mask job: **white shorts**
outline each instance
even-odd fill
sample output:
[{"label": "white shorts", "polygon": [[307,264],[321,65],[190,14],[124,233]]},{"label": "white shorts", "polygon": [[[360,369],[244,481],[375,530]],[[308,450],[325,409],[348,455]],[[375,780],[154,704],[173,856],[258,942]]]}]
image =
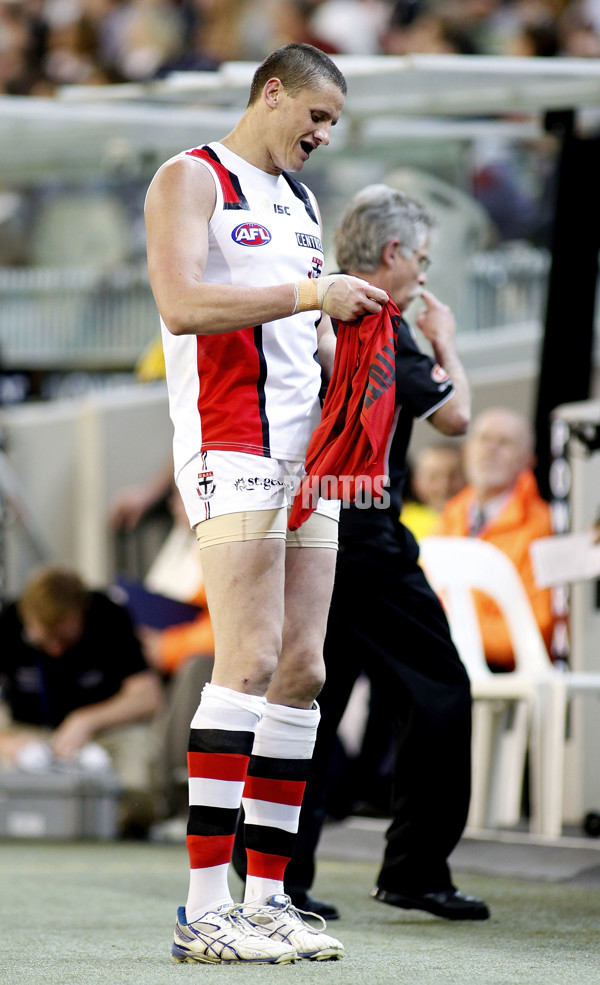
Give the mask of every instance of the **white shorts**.
[{"label": "white shorts", "polygon": [[[209,450],[195,457],[179,472],[176,481],[190,524],[194,528],[198,523],[211,518],[228,514],[261,510],[274,510],[290,506],[297,487],[304,474],[303,463],[284,461],[242,453]],[[339,517],[340,501],[319,499],[316,512],[337,521]]]}]

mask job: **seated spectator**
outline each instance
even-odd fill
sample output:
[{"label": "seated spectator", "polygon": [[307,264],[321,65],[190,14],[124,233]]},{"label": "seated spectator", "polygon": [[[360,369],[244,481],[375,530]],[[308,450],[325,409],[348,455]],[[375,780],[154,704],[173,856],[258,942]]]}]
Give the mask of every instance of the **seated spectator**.
[{"label": "seated spectator", "polygon": [[432,533],[437,524],[441,513],[447,501],[459,492],[465,485],[461,446],[444,443],[438,443],[420,449],[414,459],[414,463],[405,492],[400,520],[413,534],[417,540]]},{"label": "seated spectator", "polygon": [[384,0],[323,0],[314,5],[308,19],[309,28],[313,32],[318,48],[324,43],[331,49],[344,54],[371,55],[379,54],[381,50],[381,38],[387,26],[390,15],[389,3]]},{"label": "seated spectator", "polygon": [[[167,815],[173,817],[188,810],[187,783],[187,759],[190,723],[199,701],[202,688],[212,675],[214,659],[214,639],[195,533],[190,527],[179,493],[173,484],[173,465],[172,460],[150,482],[122,490],[112,504],[111,523],[115,529],[134,529],[164,496],[166,487],[171,489],[167,504],[174,521],[171,530],[140,585],[120,578],[117,588],[125,593],[122,599],[134,622],[147,661],[161,676],[165,685],[165,708],[158,724],[160,747],[159,767],[160,787],[164,792]],[[152,836],[158,836],[159,829],[155,828]]]},{"label": "seated spectator", "polygon": [[189,617],[157,629],[149,625],[138,624],[138,630],[148,663],[164,676],[171,676],[186,660],[200,655],[213,657],[214,641],[196,537],[190,526],[178,491],[174,488],[167,502],[175,524],[144,579],[146,588],[167,598],[194,606],[198,610]]},{"label": "seated spectator", "polygon": [[[196,537],[190,526],[179,494],[173,483],[173,464],[171,459],[149,482],[123,489],[113,501],[110,514],[110,523],[114,530],[133,530],[158,503],[166,498],[168,509],[173,519],[173,526],[141,584],[135,584],[126,579],[119,580],[119,587],[125,591],[122,600],[129,610],[142,643],[147,662],[165,678],[170,677],[186,660],[198,656],[213,656],[214,642]],[[168,601],[185,605],[157,605]],[[146,601],[143,597],[144,589],[151,594]],[[169,610],[174,614],[169,622]]]},{"label": "seated spectator", "polygon": [[600,14],[596,0],[571,0],[558,20],[558,26],[561,54],[568,57],[596,58],[600,57]]},{"label": "seated spectator", "polygon": [[[520,574],[529,597],[536,620],[549,650],[554,626],[550,590],[538,588],[534,578],[529,552],[530,543],[535,539],[552,534],[550,507],[540,496],[532,468],[534,461],[532,430],[525,418],[508,408],[491,408],[481,413],[475,420],[465,444],[464,457],[467,486],[446,504],[435,534],[480,537],[501,549],[513,562]],[[508,629],[498,608],[490,598],[480,593],[475,593],[487,662],[492,670],[501,672],[514,670],[514,657]]]},{"label": "seated spectator", "polygon": [[151,723],[161,705],[160,681],[148,667],[127,612],[101,592],[88,589],[74,570],[49,565],[32,573],[19,599],[0,612],[0,676],[2,680],[3,722],[0,732],[0,764],[7,769],[28,761],[26,749],[35,743],[47,753],[48,761],[76,761],[85,747],[94,742],[104,748],[123,787],[120,824],[121,834],[141,836],[157,816],[153,769],[157,751]]},{"label": "seated spectator", "polygon": [[486,22],[499,0],[487,0],[488,10],[469,10],[469,4],[462,0],[458,8],[452,2],[431,4],[423,0],[399,0],[394,5],[387,27],[381,38],[382,52],[391,55],[407,55],[416,53],[475,54],[483,53],[482,41],[485,44],[485,37],[480,37],[482,21]]}]

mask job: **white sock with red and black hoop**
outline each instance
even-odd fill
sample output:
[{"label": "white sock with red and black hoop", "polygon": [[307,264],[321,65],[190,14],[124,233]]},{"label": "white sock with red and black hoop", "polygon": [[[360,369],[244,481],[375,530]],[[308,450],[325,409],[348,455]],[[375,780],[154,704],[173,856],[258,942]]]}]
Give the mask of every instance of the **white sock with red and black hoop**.
[{"label": "white sock with red and black hoop", "polygon": [[239,810],[256,729],[266,705],[266,698],[248,695],[209,682],[203,689],[200,704],[192,720],[188,758],[190,808],[186,840],[190,861],[190,880],[186,911],[187,922],[192,922],[207,911],[232,901],[227,878],[232,853]]},{"label": "white sock with red and black hoop", "polygon": [[299,709],[267,702],[262,719],[257,728],[242,800],[245,814],[244,832],[247,856],[245,903],[266,900],[270,895],[284,893],[283,879],[286,866],[291,857],[298,828],[300,811],[320,715],[316,702],[312,709]]}]

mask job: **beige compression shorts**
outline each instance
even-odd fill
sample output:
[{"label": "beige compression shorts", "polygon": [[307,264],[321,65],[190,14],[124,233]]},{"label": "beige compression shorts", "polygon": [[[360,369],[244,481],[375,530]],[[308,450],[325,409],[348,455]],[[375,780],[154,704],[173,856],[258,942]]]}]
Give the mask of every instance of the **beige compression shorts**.
[{"label": "beige compression shorts", "polygon": [[289,511],[286,506],[278,509],[251,511],[223,515],[199,522],[195,528],[197,538],[201,548],[224,543],[268,539],[285,539],[287,547],[319,547],[337,550],[338,542],[338,522],[334,518],[315,512],[295,531],[287,530],[287,522]]}]

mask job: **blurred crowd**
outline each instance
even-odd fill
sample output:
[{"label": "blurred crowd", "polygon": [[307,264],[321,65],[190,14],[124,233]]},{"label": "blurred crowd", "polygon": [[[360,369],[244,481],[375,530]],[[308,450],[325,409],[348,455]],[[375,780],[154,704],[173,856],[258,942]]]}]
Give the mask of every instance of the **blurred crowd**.
[{"label": "blurred crowd", "polygon": [[176,71],[216,69],[222,61],[237,60],[261,61],[269,51],[292,40],[312,43],[330,53],[407,55],[413,53],[495,54],[517,56],[599,57],[600,53],[600,0],[0,0],[0,94],[51,95],[60,85],[90,85],[149,80]]}]

